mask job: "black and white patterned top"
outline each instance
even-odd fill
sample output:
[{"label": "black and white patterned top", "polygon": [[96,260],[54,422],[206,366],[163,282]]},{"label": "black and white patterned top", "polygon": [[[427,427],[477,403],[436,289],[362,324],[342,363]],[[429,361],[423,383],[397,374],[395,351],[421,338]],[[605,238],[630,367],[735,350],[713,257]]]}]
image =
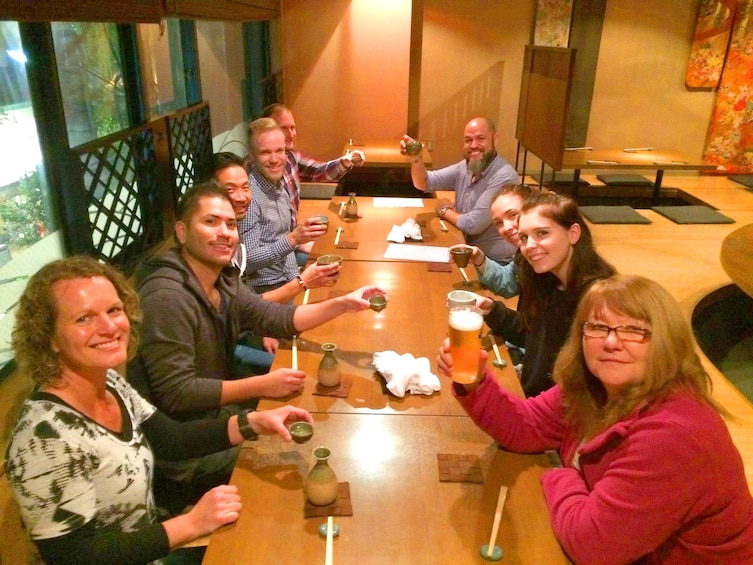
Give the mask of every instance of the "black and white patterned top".
[{"label": "black and white patterned top", "polygon": [[62,536],[90,522],[96,528],[108,527],[123,532],[133,531],[157,520],[157,512],[152,493],[153,453],[141,429],[141,424],[155,412],[155,408],[137,394],[118,372],[110,370],[107,375],[107,386],[119,402],[123,416],[122,433],[114,433],[85,416],[54,395],[36,392],[24,403],[8,450],[7,471],[24,521],[33,540],[42,540]]}]

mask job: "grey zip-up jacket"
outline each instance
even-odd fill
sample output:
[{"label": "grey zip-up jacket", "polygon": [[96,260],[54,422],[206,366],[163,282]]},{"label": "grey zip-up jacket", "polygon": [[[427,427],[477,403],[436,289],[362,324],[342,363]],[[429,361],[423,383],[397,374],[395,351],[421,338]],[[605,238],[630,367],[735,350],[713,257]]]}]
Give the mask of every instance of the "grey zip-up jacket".
[{"label": "grey zip-up jacket", "polygon": [[162,255],[148,258],[138,266],[135,277],[144,317],[140,329],[140,339],[137,357],[128,364],[128,379],[138,391],[165,413],[178,420],[215,417],[220,409],[221,381],[234,378],[233,350],[241,332],[250,331],[258,335],[287,338],[295,333],[293,317],[296,306],[273,303],[265,300],[240,282],[237,273],[230,267],[224,270],[216,284],[221,296],[226,322],[209,301],[195,276],[176,248]]}]

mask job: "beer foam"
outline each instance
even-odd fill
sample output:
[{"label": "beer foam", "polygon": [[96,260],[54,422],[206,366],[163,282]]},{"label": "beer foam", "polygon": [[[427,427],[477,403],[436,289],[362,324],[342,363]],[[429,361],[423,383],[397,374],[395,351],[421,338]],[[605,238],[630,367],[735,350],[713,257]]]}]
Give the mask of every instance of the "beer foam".
[{"label": "beer foam", "polygon": [[449,325],[456,330],[465,331],[476,331],[480,330],[483,324],[483,316],[478,312],[467,309],[459,309],[455,310],[451,310],[449,316]]}]

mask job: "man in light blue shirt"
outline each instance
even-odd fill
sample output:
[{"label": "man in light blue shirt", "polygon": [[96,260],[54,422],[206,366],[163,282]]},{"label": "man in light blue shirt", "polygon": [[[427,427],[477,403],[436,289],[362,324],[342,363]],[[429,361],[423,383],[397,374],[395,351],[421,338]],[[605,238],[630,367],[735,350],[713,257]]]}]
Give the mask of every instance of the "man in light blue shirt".
[{"label": "man in light blue shirt", "polygon": [[[430,193],[439,190],[455,190],[455,204],[446,199],[439,199],[436,208],[439,217],[453,224],[464,233],[467,244],[480,248],[490,259],[502,263],[510,262],[517,251],[516,247],[501,237],[492,221],[490,210],[492,198],[503,185],[518,184],[519,178],[514,168],[496,153],[496,144],[498,137],[494,123],[489,118],[477,117],[468,122],[464,131],[464,161],[435,171],[426,171],[421,155],[411,156],[411,175],[414,186],[419,190]],[[412,140],[404,135],[401,145],[404,153],[405,144]]]}]

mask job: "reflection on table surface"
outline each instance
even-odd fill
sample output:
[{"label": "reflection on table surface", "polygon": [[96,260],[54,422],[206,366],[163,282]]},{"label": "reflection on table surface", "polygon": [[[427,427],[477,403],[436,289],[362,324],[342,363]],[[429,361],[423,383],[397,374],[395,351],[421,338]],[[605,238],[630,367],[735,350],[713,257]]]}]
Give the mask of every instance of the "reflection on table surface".
[{"label": "reflection on table surface", "polygon": [[[500,485],[510,487],[496,543],[504,550],[504,563],[558,564],[567,563],[552,532],[538,477],[548,465],[544,455],[517,455],[500,450],[466,417],[403,416],[370,414],[316,414],[314,438],[307,444],[286,443],[276,437],[266,437],[245,445],[231,481],[245,493],[239,522],[213,533],[204,564],[249,563],[324,563],[325,540],[318,535],[318,528],[327,518],[304,518],[303,481],[313,463],[312,452],[315,446],[325,445],[333,451],[329,461],[340,482],[349,482],[353,515],[334,517],[341,534],[334,540],[334,563],[353,564],[481,563],[479,546],[488,543]],[[484,483],[439,482],[437,453],[478,456]]]},{"label": "reflection on table surface", "polygon": [[[450,393],[451,380],[438,372],[436,362],[439,346],[448,333],[447,295],[461,278],[456,266],[449,272],[429,272],[427,264],[419,262],[380,262],[344,261],[336,286],[310,290],[309,302],[315,302],[371,284],[384,288],[389,297],[387,307],[379,313],[370,310],[343,315],[301,335],[297,345],[298,367],[308,375],[303,394],[280,400],[263,399],[260,406],[266,409],[288,403],[317,412],[372,412],[447,415],[465,414]],[[387,391],[383,381],[371,364],[376,351],[394,351],[399,354],[409,353],[415,357],[425,357],[429,359],[432,372],[440,378],[441,391],[430,396],[406,394],[405,398],[398,398]],[[331,341],[337,345],[336,355],[344,378],[353,383],[347,398],[314,395],[318,365],[323,355],[321,344]],[[507,367],[494,372],[513,390],[520,387],[505,348],[501,346],[501,354],[507,361]],[[283,342],[275,357],[274,368],[291,366],[291,343]]]}]

